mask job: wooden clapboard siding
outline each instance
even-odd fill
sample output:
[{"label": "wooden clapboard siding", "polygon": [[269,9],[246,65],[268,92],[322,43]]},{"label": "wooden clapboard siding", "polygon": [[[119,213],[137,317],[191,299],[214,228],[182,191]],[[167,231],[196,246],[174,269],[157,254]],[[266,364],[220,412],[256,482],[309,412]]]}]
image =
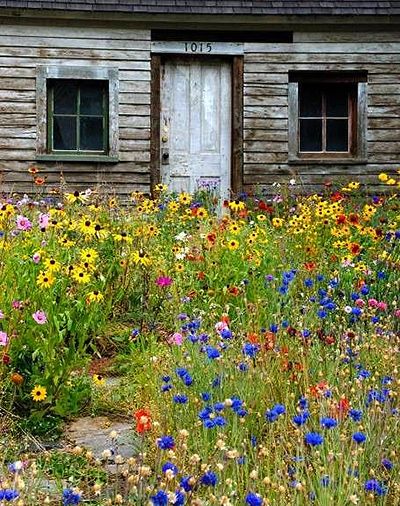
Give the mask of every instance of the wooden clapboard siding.
[{"label": "wooden clapboard siding", "polygon": [[[295,177],[304,189],[318,189],[328,179],[342,179],[354,177],[377,186],[377,176],[381,171],[397,171],[400,157],[400,34],[396,32],[380,33],[347,33],[306,32],[294,34],[294,44],[271,44],[245,43],[244,66],[244,189],[250,190],[256,186],[266,186]],[[362,70],[368,72],[368,122],[367,141],[368,163],[356,164],[312,163],[288,164],[288,72],[296,70],[344,70],[351,71]]]},{"label": "wooden clapboard siding", "polygon": [[[105,185],[125,198],[134,190],[149,191],[150,129],[150,31],[139,29],[90,28],[35,26],[2,24],[0,32],[0,192],[33,192],[32,178],[26,170],[34,164],[40,168],[40,175],[46,177],[46,185],[57,185],[60,181],[60,173],[71,188],[82,189],[95,185]],[[36,107],[36,77],[38,65],[57,66],[92,66],[119,68],[119,163],[111,164],[72,162],[36,162],[36,142],[37,130]]]}]

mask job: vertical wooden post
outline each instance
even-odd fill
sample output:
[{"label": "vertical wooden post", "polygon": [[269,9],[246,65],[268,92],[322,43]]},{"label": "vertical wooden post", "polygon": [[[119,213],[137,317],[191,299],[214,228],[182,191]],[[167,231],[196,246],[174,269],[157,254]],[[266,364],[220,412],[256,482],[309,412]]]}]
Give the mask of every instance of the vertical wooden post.
[{"label": "vertical wooden post", "polygon": [[241,191],[243,186],[243,97],[244,75],[244,63],[243,56],[234,56],[232,64],[232,164],[231,187],[233,193],[237,193]]},{"label": "vertical wooden post", "polygon": [[150,143],[150,174],[151,192],[153,193],[154,186],[160,182],[160,79],[161,59],[161,55],[151,55],[151,109],[150,126],[151,130]]}]

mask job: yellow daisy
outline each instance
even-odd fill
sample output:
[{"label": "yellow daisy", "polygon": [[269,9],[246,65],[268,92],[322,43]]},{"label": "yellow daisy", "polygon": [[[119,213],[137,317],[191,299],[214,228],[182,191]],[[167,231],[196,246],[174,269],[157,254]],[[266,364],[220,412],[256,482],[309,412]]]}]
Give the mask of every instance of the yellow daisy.
[{"label": "yellow daisy", "polygon": [[31,392],[31,395],[34,401],[37,402],[45,400],[47,396],[47,391],[45,387],[39,385],[35,385]]}]

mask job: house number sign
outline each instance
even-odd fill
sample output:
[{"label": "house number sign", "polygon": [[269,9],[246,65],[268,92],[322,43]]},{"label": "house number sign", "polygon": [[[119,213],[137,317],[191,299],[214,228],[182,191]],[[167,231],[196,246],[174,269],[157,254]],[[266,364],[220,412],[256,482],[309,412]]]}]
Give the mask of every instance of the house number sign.
[{"label": "house number sign", "polygon": [[238,55],[243,54],[243,43],[218,42],[206,41],[189,41],[153,41],[152,44],[151,49],[153,53],[185,54],[214,55]]}]

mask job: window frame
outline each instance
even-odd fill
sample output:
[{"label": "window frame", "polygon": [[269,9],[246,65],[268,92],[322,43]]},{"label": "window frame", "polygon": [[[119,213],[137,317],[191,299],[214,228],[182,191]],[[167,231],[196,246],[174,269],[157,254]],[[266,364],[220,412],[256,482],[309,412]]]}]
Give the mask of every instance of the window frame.
[{"label": "window frame", "polygon": [[[365,72],[325,72],[321,71],[315,72],[289,72],[288,94],[289,152],[289,163],[297,164],[306,163],[337,164],[366,163],[367,159],[367,77]],[[352,107],[349,111],[349,119],[351,116],[351,124],[349,135],[352,141],[347,152],[331,151],[319,151],[312,152],[300,151],[300,134],[299,129],[300,115],[299,111],[300,101],[299,87],[303,84],[327,85],[331,84],[354,85],[356,89],[354,100],[351,100]]]},{"label": "window frame", "polygon": [[[60,67],[48,66],[40,66],[37,70],[37,146],[36,159],[40,161],[66,161],[114,163],[118,161],[119,144],[118,107],[119,84],[118,79],[118,69],[110,67],[92,67],[64,66]],[[107,142],[108,148],[107,152],[87,151],[52,151],[52,121],[49,116],[49,80],[53,81],[62,80],[74,81],[87,80],[108,82],[108,107],[105,113],[107,125]]]}]

